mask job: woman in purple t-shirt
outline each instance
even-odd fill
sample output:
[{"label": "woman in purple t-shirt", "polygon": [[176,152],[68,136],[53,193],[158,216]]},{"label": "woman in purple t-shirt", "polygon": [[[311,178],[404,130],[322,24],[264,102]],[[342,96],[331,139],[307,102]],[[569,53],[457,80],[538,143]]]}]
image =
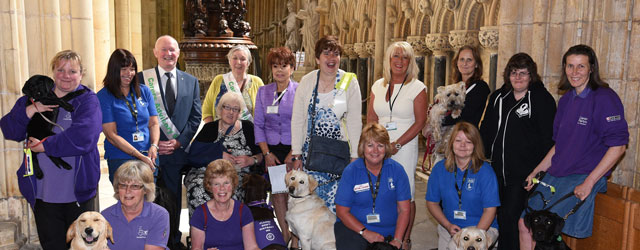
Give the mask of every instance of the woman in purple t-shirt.
[{"label": "woman in purple t-shirt", "polygon": [[206,190],[210,193],[213,198],[195,210],[193,215],[190,220],[190,233],[192,240],[192,250],[199,250],[213,248],[220,250],[259,250],[255,237],[253,220],[251,212],[247,206],[232,199],[233,192],[238,184],[238,176],[234,167],[228,160],[220,159],[212,162],[208,165],[205,172],[204,185]]}]

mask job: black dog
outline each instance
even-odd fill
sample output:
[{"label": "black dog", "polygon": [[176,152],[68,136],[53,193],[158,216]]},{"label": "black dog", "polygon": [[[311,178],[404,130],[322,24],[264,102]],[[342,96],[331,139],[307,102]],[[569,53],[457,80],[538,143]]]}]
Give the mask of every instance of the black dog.
[{"label": "black dog", "polygon": [[398,250],[398,248],[397,248],[389,243],[389,242],[393,241],[393,237],[391,236],[386,236],[384,242],[377,242],[371,243],[367,246],[366,250]]},{"label": "black dog", "polygon": [[[58,105],[71,113],[74,109],[72,105],[67,102],[86,91],[84,89],[70,93],[59,99],[53,91],[54,87],[54,81],[49,77],[41,75],[35,75],[28,79],[22,89],[23,94],[29,98],[26,104],[28,106],[36,102],[40,102],[46,105]],[[58,107],[52,111],[42,112],[33,116],[27,126],[27,137],[33,137],[40,140],[55,134],[52,131],[54,124],[50,123],[57,121],[58,111]],[[37,153],[33,152],[32,159],[34,174],[39,179],[43,179],[43,173],[38,163]],[[70,165],[59,157],[48,156],[51,160],[58,168],[71,169]]]},{"label": "black dog", "polygon": [[244,201],[251,211],[254,221],[254,226],[257,244],[263,249],[286,249],[284,240],[280,231],[276,225],[273,211],[270,205],[266,203],[268,192],[271,188],[270,184],[261,175],[251,174],[244,177],[242,185],[245,191]]},{"label": "black dog", "polygon": [[529,212],[525,215],[524,220],[525,225],[532,233],[533,238],[536,242],[535,250],[569,250],[570,249],[563,240],[561,236],[564,225],[564,219],[555,213],[545,210],[537,210]]},{"label": "black dog", "polygon": [[[169,239],[174,239],[178,233],[179,229],[177,225],[180,214],[180,208],[176,207],[175,200],[175,196],[168,189],[166,184],[162,178],[160,178],[160,171],[163,171],[158,167],[158,175],[156,183],[155,198],[153,202],[156,204],[161,206],[167,210],[169,214],[170,226]],[[168,240],[167,247],[172,250],[181,249],[183,246],[171,240]]]}]

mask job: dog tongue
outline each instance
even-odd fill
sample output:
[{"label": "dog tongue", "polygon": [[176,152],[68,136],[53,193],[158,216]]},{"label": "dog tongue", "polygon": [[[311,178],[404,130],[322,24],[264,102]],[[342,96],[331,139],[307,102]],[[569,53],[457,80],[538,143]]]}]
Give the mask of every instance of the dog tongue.
[{"label": "dog tongue", "polygon": [[93,237],[91,236],[87,236],[86,240],[89,242],[93,241]]}]

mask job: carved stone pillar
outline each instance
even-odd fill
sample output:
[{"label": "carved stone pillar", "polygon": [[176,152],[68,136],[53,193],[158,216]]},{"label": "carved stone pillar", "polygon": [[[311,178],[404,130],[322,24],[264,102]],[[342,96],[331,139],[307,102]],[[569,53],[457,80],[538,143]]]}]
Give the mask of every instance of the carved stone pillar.
[{"label": "carved stone pillar", "polygon": [[345,58],[346,58],[348,62],[347,66],[345,70],[351,72],[356,72],[357,68],[357,61],[358,55],[354,49],[354,44],[344,44],[343,47],[343,54]]},{"label": "carved stone pillar", "polygon": [[433,97],[434,91],[437,87],[446,85],[447,79],[447,56],[446,52],[451,50],[451,46],[449,43],[449,38],[448,34],[444,33],[438,33],[434,34],[427,34],[425,41],[426,45],[429,50],[433,51],[433,84],[431,84],[429,91]]},{"label": "carved stone pillar", "polygon": [[408,36],[406,39],[407,41],[412,47],[416,55],[416,62],[419,68],[418,79],[422,81],[426,84],[429,82],[425,79],[425,75],[427,75],[428,69],[425,64],[426,60],[425,59],[427,54],[431,54],[431,51],[427,48],[425,40],[423,36]]},{"label": "carved stone pillar", "polygon": [[356,74],[359,82],[361,86],[366,86],[366,81],[368,74],[368,66],[367,64],[368,58],[371,54],[368,52],[366,43],[355,43],[354,45],[354,49],[357,54],[358,54]]},{"label": "carved stone pillar", "polygon": [[449,39],[449,42],[455,51],[462,47],[466,45],[474,46],[478,46],[479,45],[478,38],[478,31],[470,30],[454,30],[450,31]]},{"label": "carved stone pillar", "polygon": [[480,44],[490,52],[489,69],[489,85],[492,90],[496,89],[497,79],[497,71],[498,73],[497,65],[498,53],[497,53],[499,41],[499,26],[484,26],[486,27],[481,27],[478,36]]},{"label": "carved stone pillar", "polygon": [[369,55],[366,48],[366,44],[364,43],[354,43],[353,46],[354,50],[357,54],[359,58],[365,58],[369,57]]}]

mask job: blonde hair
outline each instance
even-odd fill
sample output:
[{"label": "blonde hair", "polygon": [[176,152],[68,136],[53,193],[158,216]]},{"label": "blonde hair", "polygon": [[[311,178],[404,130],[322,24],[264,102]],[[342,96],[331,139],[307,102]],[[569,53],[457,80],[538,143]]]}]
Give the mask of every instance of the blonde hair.
[{"label": "blonde hair", "polygon": [[119,190],[118,185],[123,184],[127,182],[138,182],[142,183],[144,192],[144,196],[146,201],[150,202],[154,201],[155,197],[155,193],[156,187],[154,181],[154,177],[150,167],[145,163],[141,161],[137,160],[130,160],[121,165],[116,171],[113,182],[114,193],[114,197],[119,201]]},{"label": "blonde hair", "polygon": [[215,106],[216,115],[216,119],[220,119],[221,117],[223,105],[231,103],[238,103],[240,107],[240,114],[246,107],[246,103],[245,105],[244,100],[240,94],[233,92],[227,92],[220,98],[216,107]]},{"label": "blonde hair", "polygon": [[419,72],[419,69],[415,59],[415,55],[414,51],[412,47],[409,43],[402,41],[391,43],[391,45],[387,48],[384,58],[383,63],[383,86],[387,86],[387,85],[391,80],[391,67],[390,62],[391,58],[397,49],[402,50],[402,56],[409,57],[409,63],[408,67],[406,71],[407,77],[407,81],[404,83],[409,83],[416,79]]},{"label": "blonde hair", "polygon": [[487,161],[484,155],[484,148],[482,140],[479,132],[477,128],[472,124],[467,122],[461,121],[456,124],[453,128],[445,151],[445,167],[447,171],[451,172],[455,171],[456,167],[455,155],[453,149],[453,145],[458,132],[463,132],[467,138],[471,141],[474,147],[473,151],[471,155],[471,169],[473,173],[477,172],[485,161]]},{"label": "blonde hair", "polygon": [[80,55],[75,52],[76,51],[68,50],[64,50],[57,53],[56,54],[52,59],[50,63],[50,65],[52,72],[55,71],[61,61],[66,60],[74,63],[80,68],[80,72],[84,77],[85,72]]},{"label": "blonde hair", "polygon": [[226,177],[230,179],[232,183],[232,190],[235,190],[239,182],[239,178],[235,169],[232,163],[227,160],[223,159],[220,159],[213,161],[207,165],[205,172],[204,181],[203,179],[205,190],[211,194],[211,186],[210,181],[215,178],[220,177]]},{"label": "blonde hair", "polygon": [[362,131],[358,146],[358,155],[360,158],[364,158],[364,152],[365,144],[371,141],[383,144],[385,145],[385,154],[384,159],[391,157],[391,153],[390,138],[385,127],[378,123],[372,122],[366,124],[362,130]]}]

